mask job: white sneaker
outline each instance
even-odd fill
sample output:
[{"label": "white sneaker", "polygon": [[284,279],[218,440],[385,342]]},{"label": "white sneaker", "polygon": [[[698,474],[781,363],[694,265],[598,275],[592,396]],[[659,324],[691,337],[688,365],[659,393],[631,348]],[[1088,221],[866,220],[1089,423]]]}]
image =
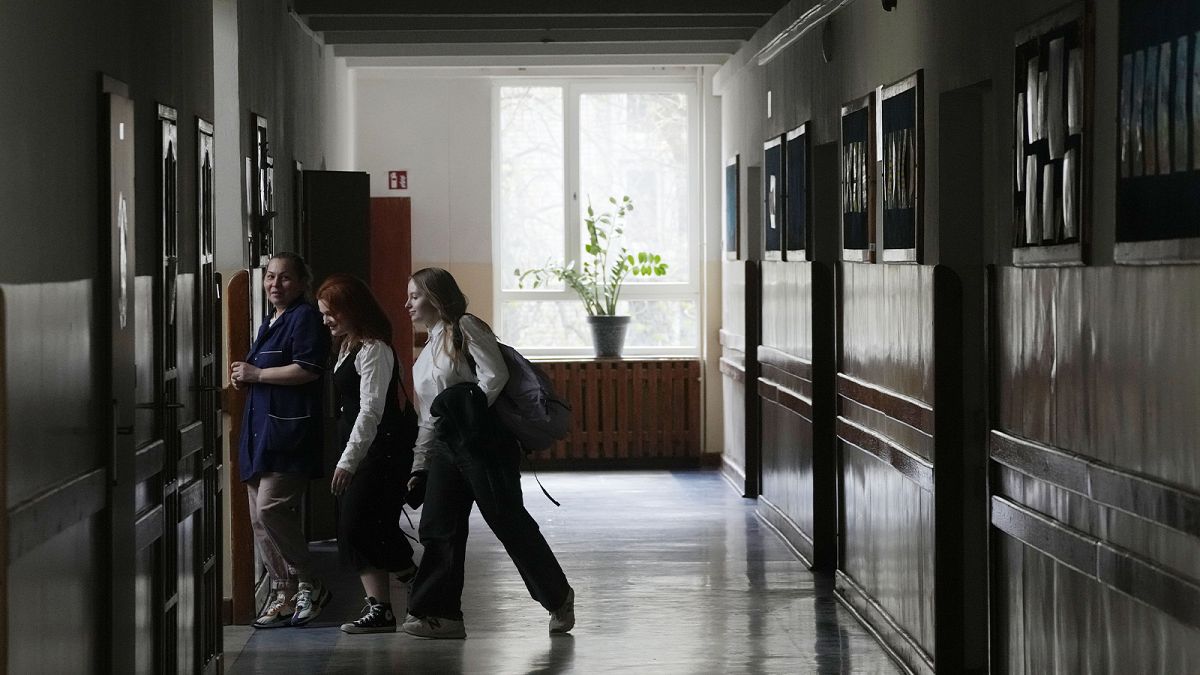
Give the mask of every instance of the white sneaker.
[{"label": "white sneaker", "polygon": [[575,597],[573,589],[570,589],[566,599],[560,608],[550,613],[549,626],[549,633],[553,635],[569,633],[575,624],[574,605],[574,601]]},{"label": "white sneaker", "polygon": [[261,629],[281,627],[291,625],[290,621],[294,615],[295,607],[289,600],[285,591],[276,591],[276,597],[269,602],[263,612],[253,623],[253,627]]},{"label": "white sneaker", "polygon": [[464,621],[433,617],[427,617],[405,622],[400,628],[404,632],[417,637],[436,639],[462,639],[466,637]]},{"label": "white sneaker", "polygon": [[292,599],[295,604],[295,613],[291,619],[291,626],[302,626],[312,621],[330,601],[332,595],[319,580],[311,583],[307,582],[299,582],[297,594]]}]

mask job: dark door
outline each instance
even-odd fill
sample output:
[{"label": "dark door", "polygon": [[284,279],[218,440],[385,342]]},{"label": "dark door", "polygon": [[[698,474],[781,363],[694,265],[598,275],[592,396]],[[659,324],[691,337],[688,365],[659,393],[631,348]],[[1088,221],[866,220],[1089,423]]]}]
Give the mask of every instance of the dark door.
[{"label": "dark door", "polygon": [[222,622],[223,576],[221,567],[222,477],[224,467],[219,419],[219,384],[221,372],[217,356],[220,320],[220,280],[215,272],[214,243],[214,127],[205,120],[197,120],[197,271],[194,344],[198,389],[197,393],[199,421],[203,427],[201,455],[198,459],[203,498],[199,513],[200,525],[195,564],[198,568],[196,654],[196,664],[207,672],[219,664],[222,651]]},{"label": "dark door", "polygon": [[110,612],[108,617],[110,650],[108,663],[111,672],[127,672],[133,669],[134,656],[126,646],[132,644],[136,628],[134,608],[135,589],[134,562],[135,537],[133,496],[134,470],[134,351],[136,299],[134,273],[135,254],[134,169],[134,108],[125,84],[106,77],[102,79],[102,95],[107,113],[107,156],[101,173],[107,177],[107,215],[104,219],[108,244],[104,258],[107,283],[101,294],[100,305],[109,311],[101,318],[108,324],[108,381],[110,396],[108,436],[110,446],[108,492],[109,516]]},{"label": "dark door", "polygon": [[370,197],[369,174],[360,172],[314,171],[303,171],[304,199],[303,227],[308,237],[306,246],[317,286],[329,273],[342,272],[353,274],[370,283],[370,229]]},{"label": "dark door", "polygon": [[[370,284],[370,197],[369,174],[361,172],[303,171],[304,196],[303,228],[309,240],[301,245],[311,253],[308,259],[313,269],[315,288],[332,272],[351,273]],[[307,494],[306,527],[310,541],[335,537],[334,503],[324,478]],[[328,475],[341,453],[334,442],[334,426],[328,418],[325,425],[326,439],[321,465]],[[332,406],[327,406],[327,418],[332,416]]]}]

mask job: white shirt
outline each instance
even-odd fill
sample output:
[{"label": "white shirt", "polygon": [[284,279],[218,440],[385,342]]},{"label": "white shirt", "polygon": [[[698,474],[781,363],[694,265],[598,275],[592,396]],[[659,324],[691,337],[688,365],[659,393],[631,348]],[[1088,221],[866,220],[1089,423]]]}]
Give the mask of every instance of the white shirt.
[{"label": "white shirt", "polygon": [[[365,340],[354,359],[354,367],[360,377],[359,396],[359,413],[353,424],[348,441],[336,466],[353,474],[375,439],[385,406],[395,362],[394,354],[388,344],[375,340]],[[348,355],[352,345],[347,340],[342,346],[334,369],[340,368]]]},{"label": "white shirt", "polygon": [[489,406],[493,404],[508,381],[509,373],[492,331],[483,321],[468,313],[461,318],[460,324],[470,356],[475,360],[475,371],[464,355],[456,365],[443,349],[443,332],[451,329],[447,323],[439,322],[430,328],[428,342],[413,366],[414,388],[417,401],[419,428],[414,454],[413,471],[425,470],[429,454],[445,447],[436,437],[436,420],[430,411],[433,400],[448,387],[464,382],[476,382],[486,396]]}]

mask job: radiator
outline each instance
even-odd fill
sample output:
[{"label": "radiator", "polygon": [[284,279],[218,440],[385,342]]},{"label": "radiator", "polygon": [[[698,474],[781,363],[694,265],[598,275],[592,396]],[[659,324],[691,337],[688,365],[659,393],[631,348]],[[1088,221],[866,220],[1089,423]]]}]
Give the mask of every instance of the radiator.
[{"label": "radiator", "polygon": [[533,455],[541,462],[576,466],[697,465],[700,457],[701,420],[700,361],[687,359],[599,359],[582,361],[539,361],[551,378],[557,391],[570,402],[573,413],[573,426],[569,436],[551,448]]}]

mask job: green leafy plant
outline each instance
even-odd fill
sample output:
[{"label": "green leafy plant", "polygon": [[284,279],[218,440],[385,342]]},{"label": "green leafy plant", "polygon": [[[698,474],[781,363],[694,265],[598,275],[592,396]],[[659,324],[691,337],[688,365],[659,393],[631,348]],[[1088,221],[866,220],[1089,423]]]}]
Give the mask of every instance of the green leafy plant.
[{"label": "green leafy plant", "polygon": [[[589,238],[583,250],[589,257],[578,266],[574,260],[561,264],[549,261],[543,267],[513,271],[523,289],[528,282],[534,289],[543,286],[555,279],[561,281],[578,294],[590,316],[615,315],[622,284],[630,274],[641,277],[662,276],[666,274],[668,266],[658,254],[646,251],[631,253],[620,242],[624,234],[623,222],[626,214],[634,209],[630,196],[623,196],[619,202],[615,196],[608,199],[613,208],[596,214],[589,199],[584,220]],[[620,246],[614,251],[609,248],[614,246]]]}]

